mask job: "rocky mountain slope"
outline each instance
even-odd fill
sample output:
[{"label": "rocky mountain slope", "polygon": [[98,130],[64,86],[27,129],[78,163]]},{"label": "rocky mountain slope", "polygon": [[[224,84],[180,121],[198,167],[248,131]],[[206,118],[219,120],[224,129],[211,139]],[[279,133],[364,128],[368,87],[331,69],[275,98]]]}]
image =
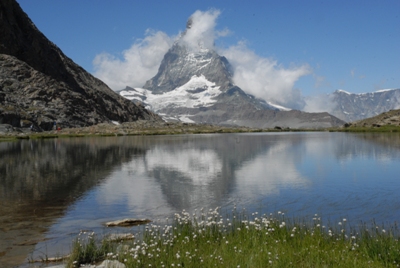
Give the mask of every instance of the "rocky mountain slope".
[{"label": "rocky mountain slope", "polygon": [[355,127],[378,127],[391,125],[392,126],[400,126],[400,109],[396,109],[398,110],[393,110],[379,114],[379,115],[365,119],[353,122],[349,124],[346,124],[346,126]]},{"label": "rocky mountain slope", "polygon": [[387,90],[381,90],[374,92],[358,94],[350,93],[339,89],[329,96],[330,100],[334,106],[330,113],[343,120],[349,122],[351,122],[367,118],[372,117],[391,110],[400,108],[400,89],[391,89]]},{"label": "rocky mountain slope", "polygon": [[165,55],[159,68],[158,73],[141,88],[127,88],[118,92],[123,96],[135,102],[142,103],[148,108],[156,112],[168,120],[178,120],[186,122],[207,123],[222,125],[234,125],[261,128],[272,128],[276,126],[295,128],[321,128],[342,125],[343,121],[327,113],[308,113],[284,108],[253,97],[235,85],[232,79],[232,69],[227,59],[219,55],[212,49],[201,46],[194,48],[187,45],[183,40],[185,35],[191,29],[191,20],[189,20],[186,31]]},{"label": "rocky mountain slope", "polygon": [[117,121],[122,122],[140,119],[153,120],[162,120],[158,116],[116,94],[105,84],[91,75],[75,63],[41,33],[23,11],[15,0],[1,0],[0,5],[0,124],[10,124],[16,127],[34,125],[44,130],[50,130],[55,122],[64,127],[77,127],[91,125],[103,122]]}]

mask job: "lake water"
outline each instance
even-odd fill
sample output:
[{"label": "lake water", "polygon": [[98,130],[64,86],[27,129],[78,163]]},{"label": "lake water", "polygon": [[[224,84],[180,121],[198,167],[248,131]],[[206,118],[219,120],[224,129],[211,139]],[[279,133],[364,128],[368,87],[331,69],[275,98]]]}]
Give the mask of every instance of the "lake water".
[{"label": "lake water", "polygon": [[[221,207],[221,211],[228,211],[234,207],[245,208],[250,213],[256,211],[263,213],[282,211],[289,217],[312,217],[317,213],[327,222],[335,222],[343,217],[355,225],[362,221],[374,220],[379,224],[392,224],[400,220],[400,134],[359,134],[317,132],[313,133],[275,133],[110,137],[37,140],[26,140],[0,143],[0,267],[27,266],[27,260],[47,256],[61,255],[69,252],[72,241],[82,229],[104,234],[111,230],[103,226],[106,221],[128,218],[147,218],[161,221],[177,212]],[[125,232],[133,230],[120,228],[116,232]]]}]

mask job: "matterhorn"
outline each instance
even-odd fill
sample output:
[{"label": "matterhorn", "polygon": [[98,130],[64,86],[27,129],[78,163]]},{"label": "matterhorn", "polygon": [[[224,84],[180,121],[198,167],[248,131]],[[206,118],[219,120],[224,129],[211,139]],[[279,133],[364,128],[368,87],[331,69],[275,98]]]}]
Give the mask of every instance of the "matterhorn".
[{"label": "matterhorn", "polygon": [[212,47],[199,38],[196,42],[188,42],[184,39],[192,27],[192,19],[189,19],[185,30],[165,55],[156,75],[145,83],[142,88],[135,88],[127,87],[118,93],[134,102],[142,103],[147,108],[157,113],[167,121],[179,121],[195,123],[204,123],[220,125],[243,126],[259,128],[272,128],[276,127],[287,128],[322,128],[343,125],[343,121],[327,113],[308,113],[296,110],[292,110],[255,97],[245,92],[233,82],[233,69],[226,58],[219,55]]}]

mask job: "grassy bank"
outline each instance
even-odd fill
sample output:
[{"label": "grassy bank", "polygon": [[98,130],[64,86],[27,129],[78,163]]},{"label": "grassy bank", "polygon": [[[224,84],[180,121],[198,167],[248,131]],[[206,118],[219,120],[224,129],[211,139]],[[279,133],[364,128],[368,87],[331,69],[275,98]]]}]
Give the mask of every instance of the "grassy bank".
[{"label": "grassy bank", "polygon": [[379,132],[385,133],[383,132],[400,132],[400,126],[388,125],[385,125],[381,126],[353,126],[341,128],[332,128],[328,131],[335,132],[376,132],[380,133]]},{"label": "grassy bank", "polygon": [[284,214],[279,212],[273,215],[259,215],[255,213],[249,216],[235,211],[224,216],[217,210],[201,211],[190,214],[184,211],[178,215],[169,223],[159,225],[155,223],[144,226],[142,232],[136,235],[136,240],[129,242],[110,242],[104,239],[100,242],[93,236],[76,240],[69,260],[68,267],[78,267],[84,263],[91,263],[105,259],[116,260],[125,263],[127,267],[399,267],[400,261],[400,246],[397,226],[385,229],[373,224],[351,228],[345,218],[331,226],[324,226],[318,215],[309,220],[288,220]]},{"label": "grassy bank", "polygon": [[20,132],[14,132],[0,135],[0,141],[14,141],[22,139],[37,139],[60,138],[85,137],[102,136],[123,136],[152,135],[169,135],[192,134],[232,133],[245,133],[268,132],[305,132],[316,131],[345,132],[400,132],[400,127],[392,125],[376,126],[354,126],[333,128],[321,129],[294,129],[277,127],[268,129],[241,127],[225,126],[221,126],[205,124],[177,123],[167,123],[165,122],[154,124],[144,121],[123,123],[119,125],[109,124],[100,124],[88,127],[74,128],[66,128],[59,131],[29,132],[30,131]]}]

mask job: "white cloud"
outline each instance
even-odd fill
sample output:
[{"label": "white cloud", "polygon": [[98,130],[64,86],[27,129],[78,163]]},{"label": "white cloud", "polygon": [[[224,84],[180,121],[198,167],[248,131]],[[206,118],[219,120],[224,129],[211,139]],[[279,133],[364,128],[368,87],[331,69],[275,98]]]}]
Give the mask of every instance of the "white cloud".
[{"label": "white cloud", "polygon": [[[273,59],[260,57],[251,50],[242,42],[224,49],[215,47],[215,40],[230,33],[229,29],[216,30],[217,22],[220,11],[215,9],[204,11],[196,11],[189,17],[190,25],[182,35],[179,41],[185,44],[191,49],[198,50],[203,48],[216,49],[220,54],[225,56],[232,65],[234,70],[234,82],[246,92],[255,96],[290,108],[301,109],[304,105],[303,97],[300,90],[294,88],[296,81],[301,77],[312,73],[310,66],[306,64],[286,68]],[[162,32],[148,32],[143,40],[137,41],[127,50],[122,53],[122,60],[112,55],[105,53],[96,56],[93,63],[95,68],[95,75],[115,90],[123,89],[127,86],[136,87],[141,87],[156,74],[163,57],[173,43],[174,39]]]},{"label": "white cloud", "polygon": [[173,38],[160,31],[156,32],[150,31],[148,30],[144,39],[136,41],[130,48],[122,52],[122,60],[108,53],[103,53],[96,56],[93,62],[94,68],[95,70],[94,75],[103,81],[114,90],[124,89],[126,86],[139,87],[143,86],[146,81],[155,75],[165,54],[172,45],[173,41]]},{"label": "white cloud", "polygon": [[335,108],[335,104],[332,98],[332,95],[318,95],[314,96],[308,97],[305,100],[305,105],[303,109],[304,111],[309,112],[332,112]]},{"label": "white cloud", "polygon": [[300,91],[294,88],[295,82],[301,77],[312,73],[312,71],[309,65],[305,64],[300,66],[292,66],[289,68],[285,68],[279,64],[276,60],[261,57],[257,55],[246,46],[244,42],[240,42],[238,45],[232,46],[221,52],[232,65],[234,69],[234,82],[246,92],[252,94],[256,97],[275,102],[276,103],[293,108],[299,108],[303,105],[302,100],[303,98]]},{"label": "white cloud", "polygon": [[216,20],[220,14],[220,10],[213,9],[208,11],[204,12],[198,10],[190,16],[188,23],[187,28],[180,41],[191,49],[196,51],[202,48],[213,49],[215,39],[221,36],[228,34],[227,30],[221,32],[215,31],[216,24]]}]

